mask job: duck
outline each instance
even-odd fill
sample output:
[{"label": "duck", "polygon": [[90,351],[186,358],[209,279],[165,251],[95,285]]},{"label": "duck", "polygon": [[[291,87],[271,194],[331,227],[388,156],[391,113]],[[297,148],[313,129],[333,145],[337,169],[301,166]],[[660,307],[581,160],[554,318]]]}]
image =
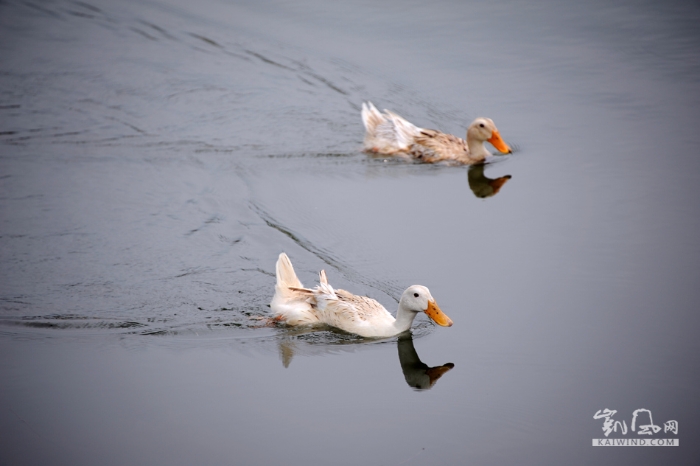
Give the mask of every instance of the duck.
[{"label": "duck", "polygon": [[423,312],[438,325],[448,327],[453,325],[452,320],[442,312],[427,287],[419,285],[410,286],[402,293],[395,318],[379,302],[366,296],[359,296],[341,289],[335,289],[329,284],[324,269],[319,272],[319,285],[314,288],[305,288],[297,277],[289,257],[284,252],[279,255],[276,265],[276,280],[275,293],[270,304],[271,309],[274,313],[273,321],[291,326],[318,326],[327,325],[362,337],[373,338],[391,337],[408,331],[418,313]]},{"label": "duck", "polygon": [[383,114],[370,102],[362,102],[362,118],[366,131],[364,142],[364,149],[367,153],[408,157],[420,162],[429,163],[445,162],[462,165],[469,165],[482,162],[493,154],[485,147],[484,142],[489,142],[502,154],[512,153],[510,146],[504,142],[493,120],[483,117],[476,118],[469,126],[466,133],[466,140],[437,130],[419,128],[395,113],[385,109]]}]

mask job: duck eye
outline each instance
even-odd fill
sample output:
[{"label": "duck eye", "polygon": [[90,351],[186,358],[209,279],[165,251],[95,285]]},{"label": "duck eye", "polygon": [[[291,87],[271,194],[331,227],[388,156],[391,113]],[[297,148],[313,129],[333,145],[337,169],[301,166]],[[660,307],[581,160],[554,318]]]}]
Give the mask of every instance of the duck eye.
[{"label": "duck eye", "polygon": [[414,297],[417,297],[415,298],[419,297],[419,294],[418,293],[414,293]]},{"label": "duck eye", "polygon": [[478,125],[482,128],[483,128],[486,126],[482,123],[481,123]]}]

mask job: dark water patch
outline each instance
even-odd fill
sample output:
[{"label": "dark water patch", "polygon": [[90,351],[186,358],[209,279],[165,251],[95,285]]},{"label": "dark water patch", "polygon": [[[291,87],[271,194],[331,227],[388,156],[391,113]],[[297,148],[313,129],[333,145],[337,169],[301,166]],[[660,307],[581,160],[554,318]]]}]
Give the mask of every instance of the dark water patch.
[{"label": "dark water patch", "polygon": [[121,321],[100,319],[93,317],[71,314],[52,314],[54,315],[36,316],[29,316],[18,319],[4,318],[0,320],[3,325],[18,326],[37,329],[68,330],[131,330],[143,327],[147,327],[147,324],[131,321]]},{"label": "dark water patch", "polygon": [[311,77],[325,85],[330,89],[340,94],[345,95],[349,95],[349,93],[339,87],[335,84],[329,80],[313,72],[307,71],[306,74]]},{"label": "dark water patch", "polygon": [[275,274],[271,272],[260,268],[248,269],[245,268],[241,270],[246,272],[250,271],[254,271],[271,277],[275,277]]},{"label": "dark water patch", "polygon": [[204,36],[197,34],[193,33],[189,33],[189,35],[206,43],[217,48],[223,48],[220,44],[213,40]]},{"label": "dark water patch", "polygon": [[[116,318],[103,318],[78,314],[57,314],[14,317],[6,315],[0,319],[0,325],[8,327],[20,327],[26,329],[60,331],[75,331],[71,335],[95,335],[94,331],[106,331],[128,335],[199,335],[226,336],[220,331],[230,328],[246,329],[251,330],[276,327],[270,320],[267,307],[242,307],[235,306],[210,309],[200,307],[184,316],[178,314],[147,318],[142,321],[129,321]],[[12,330],[6,329],[5,334],[12,334]],[[16,301],[20,304],[29,304],[22,301]],[[3,301],[13,303],[12,299]]]},{"label": "dark water patch", "polygon": [[294,70],[294,69],[282,64],[275,61],[262,55],[262,54],[255,52],[251,50],[244,50],[245,52],[246,53],[257,58],[265,63],[273,65],[277,67],[282,68],[288,70]]},{"label": "dark water patch", "polygon": [[32,2],[24,2],[20,3],[23,5],[33,9],[34,10],[55,18],[61,18],[60,14],[55,11],[45,7],[42,5],[38,5]]},{"label": "dark water patch", "polygon": [[72,10],[66,10],[66,12],[70,15],[81,18],[92,19],[96,17],[95,15],[83,12]]},{"label": "dark water patch", "polygon": [[[194,234],[200,231],[208,225],[217,223],[221,223],[221,219],[217,216],[215,215],[206,220],[203,224],[202,227],[190,230],[189,232],[185,233],[185,236],[189,236]],[[230,244],[234,244],[236,243],[232,243]]]},{"label": "dark water patch", "polygon": [[119,123],[126,126],[131,129],[142,135],[146,135],[147,133],[146,131],[128,122],[127,122],[115,117],[108,117],[107,119],[118,122]]},{"label": "dark water patch", "polygon": [[205,273],[210,273],[214,270],[213,269],[204,267],[194,267],[180,274],[175,276],[175,278],[180,278],[192,275],[197,275]]},{"label": "dark water patch", "polygon": [[174,36],[169,33],[164,29],[154,24],[147,21],[141,20],[139,20],[139,24],[140,23],[159,33],[162,36],[170,40],[177,40]]},{"label": "dark water patch", "polygon": [[291,154],[291,153],[259,155],[258,154],[257,158],[280,158],[284,159],[293,158],[340,158],[338,159],[347,158],[359,158],[357,150],[352,152],[342,153],[325,152],[313,153],[297,153]]},{"label": "dark water patch", "polygon": [[221,242],[231,245],[234,245],[240,243],[243,239],[242,235],[236,238],[230,238],[226,236],[222,235],[218,235]]},{"label": "dark water patch", "polygon": [[169,336],[176,335],[177,333],[169,331],[170,330],[153,330],[155,331],[150,331],[141,333],[142,335],[149,336]]},{"label": "dark water patch", "polygon": [[79,1],[73,1],[74,4],[83,8],[91,11],[95,13],[102,13],[101,9],[91,4],[85,2]]},{"label": "dark water patch", "polygon": [[6,297],[0,298],[0,301],[4,303],[13,304],[21,304],[26,306],[31,304],[28,300],[24,300],[22,296],[19,296],[15,297]]}]

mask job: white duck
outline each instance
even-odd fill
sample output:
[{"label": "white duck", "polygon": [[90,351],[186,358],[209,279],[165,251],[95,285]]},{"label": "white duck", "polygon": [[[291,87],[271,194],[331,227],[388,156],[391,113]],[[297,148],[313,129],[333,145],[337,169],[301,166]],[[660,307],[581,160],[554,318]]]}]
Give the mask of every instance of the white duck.
[{"label": "white duck", "polygon": [[370,101],[362,105],[362,117],[366,132],[364,143],[364,151],[387,155],[400,155],[412,157],[426,163],[447,162],[462,164],[472,164],[482,162],[491,154],[483,144],[489,141],[500,153],[512,153],[511,149],[503,140],[492,119],[482,117],[475,119],[467,129],[466,140],[435,130],[419,128],[393,112],[386,110],[382,115]]},{"label": "white duck", "polygon": [[355,295],[343,290],[335,290],[329,285],[324,271],[320,271],[320,284],[314,289],[305,289],[295,274],[291,261],[285,253],[281,253],[276,264],[276,275],[277,281],[271,305],[275,320],[292,326],[305,325],[328,325],[365,337],[389,337],[402,333],[410,328],[414,319],[419,312],[424,312],[440,326],[450,326],[454,323],[440,309],[426,287],[419,285],[412,285],[402,294],[395,318],[378,302],[370,298]]}]

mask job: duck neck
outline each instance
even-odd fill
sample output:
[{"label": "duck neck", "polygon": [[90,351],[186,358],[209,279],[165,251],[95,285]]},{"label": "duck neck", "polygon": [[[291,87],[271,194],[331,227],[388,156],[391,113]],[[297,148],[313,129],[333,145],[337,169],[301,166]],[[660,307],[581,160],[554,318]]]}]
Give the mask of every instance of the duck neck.
[{"label": "duck neck", "polygon": [[478,162],[482,161],[491,154],[486,148],[483,141],[473,139],[469,137],[469,134],[467,134],[467,144],[469,151],[469,155],[470,159],[474,162]]},{"label": "duck neck", "polygon": [[400,301],[396,316],[396,321],[393,323],[398,333],[400,333],[410,329],[413,322],[417,314],[404,308]]}]

